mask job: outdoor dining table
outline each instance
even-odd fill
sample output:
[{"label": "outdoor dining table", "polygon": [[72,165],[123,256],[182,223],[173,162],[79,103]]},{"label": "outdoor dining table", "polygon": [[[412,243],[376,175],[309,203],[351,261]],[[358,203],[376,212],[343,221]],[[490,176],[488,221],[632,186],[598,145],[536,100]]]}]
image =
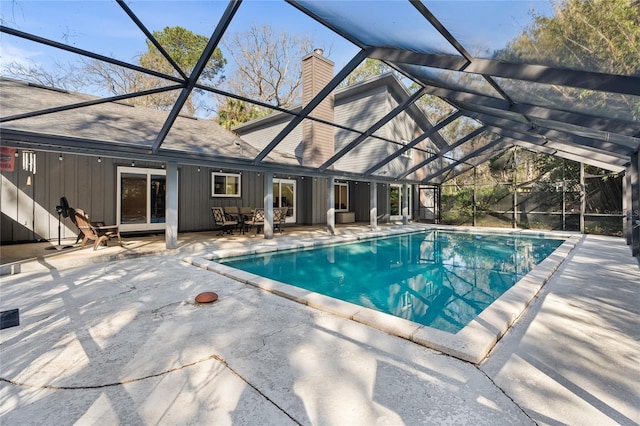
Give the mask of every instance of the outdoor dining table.
[{"label": "outdoor dining table", "polygon": [[240,230],[241,234],[244,235],[245,233],[247,224],[246,223],[253,215],[253,211],[252,209],[251,213],[229,213],[229,215],[233,217],[238,223]]}]

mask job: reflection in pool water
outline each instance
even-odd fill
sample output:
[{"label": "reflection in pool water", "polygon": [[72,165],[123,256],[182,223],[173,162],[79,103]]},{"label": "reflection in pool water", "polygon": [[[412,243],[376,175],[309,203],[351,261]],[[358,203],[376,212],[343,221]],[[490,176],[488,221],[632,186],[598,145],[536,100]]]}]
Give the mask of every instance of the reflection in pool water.
[{"label": "reflection in pool water", "polygon": [[410,320],[417,323],[454,333],[460,330],[534,267],[562,244],[564,240],[518,235],[494,235],[434,230],[360,242],[312,249],[270,253],[226,259],[220,262],[229,266]]}]

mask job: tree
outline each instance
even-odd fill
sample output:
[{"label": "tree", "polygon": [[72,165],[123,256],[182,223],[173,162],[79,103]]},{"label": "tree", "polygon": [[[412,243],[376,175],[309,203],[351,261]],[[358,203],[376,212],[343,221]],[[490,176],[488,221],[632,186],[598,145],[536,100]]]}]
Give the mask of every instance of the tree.
[{"label": "tree", "polygon": [[[153,36],[174,61],[187,76],[191,74],[209,40],[206,36],[196,34],[180,26],[166,27],[161,31],[154,31]],[[159,78],[97,61],[90,61],[86,68],[94,78],[94,82],[109,90],[115,95],[163,87],[171,83]],[[150,41],[146,40],[148,51],[142,54],[139,59],[139,64],[143,67],[169,75],[180,77],[179,73]],[[216,48],[200,76],[199,81],[203,84],[213,85],[223,79],[222,71],[226,62],[219,48]],[[133,99],[131,103],[157,109],[167,110],[172,108],[180,91],[171,91]],[[196,103],[196,97],[192,93],[182,110],[189,115],[195,115],[200,108]],[[194,94],[202,94],[196,88]]]},{"label": "tree", "polygon": [[[175,83],[158,77],[95,59],[81,61],[78,65],[63,65],[57,64],[53,71],[46,70],[40,66],[14,63],[3,68],[3,74],[44,85],[78,91],[93,89],[97,88],[112,95],[120,95],[164,87]],[[153,35],[185,74],[189,76],[208,42],[208,38],[194,33],[183,27],[165,27],[163,31],[154,31]],[[165,74],[180,77],[179,73],[166,59],[151,42],[147,40],[147,52],[140,55],[137,65]],[[130,98],[127,103],[163,110],[172,109],[180,91],[170,91],[142,97]],[[225,78],[222,72],[226,63],[220,49],[215,49],[199,79],[200,83],[214,85]],[[203,92],[196,89],[195,94],[189,97],[183,109],[186,114],[195,115],[200,109],[198,94]]]},{"label": "tree", "polygon": [[559,0],[554,4],[555,16],[549,17],[533,14],[533,21],[518,37],[508,44],[504,50],[496,52],[496,57],[500,59],[549,64],[555,66],[590,70],[623,75],[640,75],[640,2],[636,0]]},{"label": "tree", "polygon": [[80,77],[81,75],[77,68],[71,64],[64,64],[55,62],[53,72],[48,71],[41,65],[30,63],[12,62],[2,66],[2,75],[20,80],[27,81],[48,87],[54,87],[71,91],[78,91],[85,86],[85,79]]},{"label": "tree", "polygon": [[[555,16],[549,17],[534,14],[532,23],[519,36],[509,43],[505,49],[495,52],[495,59],[514,62],[537,63],[556,67],[578,69],[622,75],[640,75],[640,9],[640,0],[559,0],[554,4]],[[612,101],[606,94],[593,91],[554,86],[546,93],[540,91],[535,95],[543,97],[548,96],[553,100],[559,95],[568,98],[577,98],[596,107],[612,108]],[[632,112],[634,118],[640,121],[640,106],[630,98],[616,95],[616,99],[621,99],[621,108]]]},{"label": "tree", "polygon": [[340,83],[339,87],[347,87],[361,82],[371,77],[393,71],[393,69],[380,60],[370,58],[366,58],[364,62],[359,65],[356,69],[352,71],[346,79]]},{"label": "tree", "polygon": [[[180,26],[166,27],[161,31],[154,31],[153,36],[180,68],[184,71],[186,75],[190,75],[209,41],[207,37],[196,34]],[[146,40],[148,51],[140,56],[139,62],[141,66],[175,76],[179,76],[178,72],[171,66],[151,42]],[[227,62],[220,49],[216,48],[211,56],[200,77],[199,81],[205,84],[217,84],[216,79],[224,79],[221,73]]]},{"label": "tree", "polygon": [[223,107],[218,110],[218,122],[224,127],[228,129],[241,124],[260,117],[264,115],[261,111],[244,101],[231,98],[228,98]]},{"label": "tree", "polygon": [[[291,35],[285,32],[276,34],[270,26],[264,25],[260,27],[254,25],[247,31],[233,34],[230,38],[222,41],[223,46],[234,61],[237,68],[236,72],[227,79],[226,86],[228,91],[248,98],[279,107],[290,107],[301,102],[302,81],[301,58],[306,54],[310,52],[313,45],[312,40],[306,37]],[[234,105],[221,98],[219,102],[219,111]],[[270,110],[254,106],[249,109],[255,109],[255,114],[266,114]]]}]

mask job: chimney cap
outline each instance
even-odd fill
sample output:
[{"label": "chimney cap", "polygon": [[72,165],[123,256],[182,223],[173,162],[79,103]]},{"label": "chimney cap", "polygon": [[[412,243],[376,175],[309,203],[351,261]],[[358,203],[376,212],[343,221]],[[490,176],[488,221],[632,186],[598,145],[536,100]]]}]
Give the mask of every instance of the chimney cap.
[{"label": "chimney cap", "polygon": [[322,56],[324,51],[322,48],[314,48],[313,53],[317,54],[318,55]]}]

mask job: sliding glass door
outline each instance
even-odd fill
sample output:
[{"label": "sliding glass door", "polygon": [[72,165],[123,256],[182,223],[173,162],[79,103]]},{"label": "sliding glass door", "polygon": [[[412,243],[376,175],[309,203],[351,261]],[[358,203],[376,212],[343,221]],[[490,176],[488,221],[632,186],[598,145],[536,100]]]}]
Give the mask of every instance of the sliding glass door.
[{"label": "sliding glass door", "polygon": [[273,178],[273,207],[288,207],[286,221],[286,223],[296,223],[296,181],[289,179],[283,179]]},{"label": "sliding glass door", "polygon": [[411,219],[412,205],[412,188],[410,184],[408,187],[408,194],[403,194],[403,185],[391,184],[390,187],[390,193],[389,197],[390,205],[390,220],[402,220],[402,205],[404,196],[408,196],[407,211],[408,218]]},{"label": "sliding glass door", "polygon": [[166,171],[162,169],[151,169],[127,167],[118,167],[117,172],[118,189],[117,206],[117,221],[121,231],[132,231],[165,230]]}]

